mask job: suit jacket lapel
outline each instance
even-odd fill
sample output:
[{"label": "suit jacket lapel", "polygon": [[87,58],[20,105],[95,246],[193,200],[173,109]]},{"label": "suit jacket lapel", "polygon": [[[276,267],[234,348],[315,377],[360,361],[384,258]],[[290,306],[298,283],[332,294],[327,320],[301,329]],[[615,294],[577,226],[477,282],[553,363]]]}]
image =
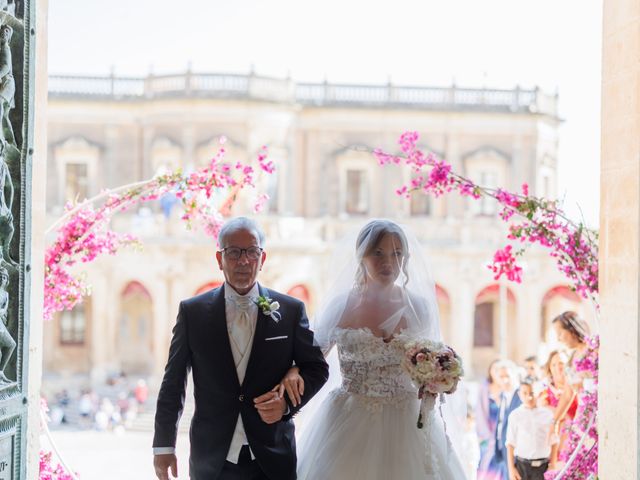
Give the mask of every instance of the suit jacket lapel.
[{"label": "suit jacket lapel", "polygon": [[[253,341],[248,364],[243,383],[247,382],[247,379],[252,375],[255,368],[259,361],[264,344],[265,332],[265,323],[268,318],[263,314],[261,309],[258,306],[258,311]],[[259,295],[263,296],[267,296],[268,292],[259,283],[258,285]]]},{"label": "suit jacket lapel", "polygon": [[231,347],[229,334],[226,319],[226,311],[224,289],[224,285],[218,289],[213,291],[210,306],[210,317],[213,325],[214,333],[213,342],[217,343],[221,351],[221,357],[224,364],[220,365],[219,371],[228,376],[229,382],[238,386],[240,385]]}]

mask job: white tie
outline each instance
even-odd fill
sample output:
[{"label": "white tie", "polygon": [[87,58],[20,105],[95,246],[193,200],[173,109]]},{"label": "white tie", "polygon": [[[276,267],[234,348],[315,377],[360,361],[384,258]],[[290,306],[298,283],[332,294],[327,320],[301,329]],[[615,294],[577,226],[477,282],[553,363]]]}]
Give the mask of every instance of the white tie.
[{"label": "white tie", "polygon": [[252,333],[250,314],[250,310],[253,303],[251,298],[247,297],[237,297],[233,299],[236,306],[236,312],[237,314],[235,320],[232,324],[232,337],[241,356],[244,356],[248,348]]}]

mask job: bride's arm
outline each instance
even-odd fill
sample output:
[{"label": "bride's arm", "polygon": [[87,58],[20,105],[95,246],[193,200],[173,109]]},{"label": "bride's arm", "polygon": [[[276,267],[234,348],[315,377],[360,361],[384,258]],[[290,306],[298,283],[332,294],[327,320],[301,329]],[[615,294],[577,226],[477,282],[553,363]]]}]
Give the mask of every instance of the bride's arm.
[{"label": "bride's arm", "polygon": [[[299,368],[294,365],[287,372],[279,384],[275,387],[278,391],[279,395],[282,396],[285,391],[294,407],[301,403],[301,398],[304,393],[304,380],[299,373]],[[326,359],[336,343],[333,343],[322,349],[323,354]]]},{"label": "bride's arm", "polygon": [[574,389],[570,386],[566,385],[559,400],[554,412],[554,422],[552,428],[552,432],[558,435],[558,428],[560,424],[569,410],[574,399],[575,393]]},{"label": "bride's arm", "polygon": [[294,365],[287,372],[276,388],[278,390],[278,394],[281,396],[286,392],[291,402],[294,407],[298,406],[301,402],[301,398],[304,393],[304,380],[299,373],[299,368]]}]

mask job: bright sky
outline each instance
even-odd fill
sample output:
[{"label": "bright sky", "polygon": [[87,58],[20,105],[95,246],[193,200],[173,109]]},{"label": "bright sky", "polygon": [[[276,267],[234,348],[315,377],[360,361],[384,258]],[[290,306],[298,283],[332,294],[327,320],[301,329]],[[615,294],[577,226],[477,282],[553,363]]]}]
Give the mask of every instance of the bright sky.
[{"label": "bright sky", "polygon": [[590,225],[598,223],[600,134],[600,88],[602,0],[396,0],[383,2],[355,0],[324,0],[320,2],[285,0],[178,0],[137,0],[129,2],[108,2],[104,0],[49,0],[49,68],[51,73],[108,73],[113,65],[117,74],[147,74],[152,67],[154,72],[184,71],[189,61],[196,72],[247,72],[252,64],[259,74],[282,76],[289,74],[296,80],[383,83],[389,79],[398,84],[447,85],[454,79],[460,86],[527,87],[538,85],[548,92],[559,91],[561,115],[565,121],[560,131],[559,186],[567,211],[579,217],[578,203]]}]

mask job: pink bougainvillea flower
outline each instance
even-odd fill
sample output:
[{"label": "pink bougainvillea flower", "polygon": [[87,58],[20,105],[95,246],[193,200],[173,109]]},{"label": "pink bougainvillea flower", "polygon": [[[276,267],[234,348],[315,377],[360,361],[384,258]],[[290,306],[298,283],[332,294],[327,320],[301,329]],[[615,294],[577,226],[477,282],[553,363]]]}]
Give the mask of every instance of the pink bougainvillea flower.
[{"label": "pink bougainvillea flower", "polygon": [[[239,190],[245,186],[254,186],[256,171],[253,166],[236,162],[233,169],[230,162],[223,162],[225,151],[221,147],[208,165],[187,175],[179,171],[157,176],[150,180],[127,187],[123,187],[114,192],[104,192],[93,200],[77,205],[68,202],[62,224],[58,226],[56,239],[45,251],[44,307],[43,318],[49,321],[55,312],[73,309],[91,291],[83,276],[73,270],[74,264],[88,263],[105,254],[115,254],[124,246],[140,246],[139,242],[134,236],[113,231],[110,226],[112,217],[117,213],[127,211],[142,202],[154,201],[168,194],[180,202],[182,209],[181,217],[190,229],[196,222],[209,235],[216,238],[226,216],[230,214]],[[263,146],[257,158],[262,172],[270,174],[275,171],[274,163],[267,160],[267,149]],[[269,197],[265,195],[258,195],[254,211],[263,209]],[[94,203],[100,200],[104,202],[94,209]],[[226,137],[220,137],[220,145],[226,142]],[[213,198],[223,199],[214,203]]]},{"label": "pink bougainvillea flower", "polygon": [[[498,216],[509,225],[507,239],[519,242],[523,249],[532,245],[538,245],[548,249],[549,255],[555,259],[559,271],[564,274],[578,293],[585,298],[591,298],[597,305],[598,283],[598,264],[597,233],[588,229],[583,224],[570,221],[559,207],[557,201],[537,198],[529,195],[529,185],[523,182],[520,195],[501,188],[495,189],[477,184],[472,180],[453,171],[451,165],[431,152],[424,152],[418,148],[419,134],[414,131],[407,131],[401,135],[398,141],[402,155],[397,155],[378,148],[372,151],[380,166],[391,165],[407,165],[414,173],[413,179],[407,184],[396,189],[395,194],[408,199],[412,194],[426,194],[438,197],[455,190],[462,196],[477,200],[483,198],[492,198],[499,204]],[[504,275],[511,280],[518,282],[522,280],[522,269],[516,264],[511,248],[496,251],[492,269],[497,278]],[[514,222],[515,217],[519,219],[518,223]]]}]

